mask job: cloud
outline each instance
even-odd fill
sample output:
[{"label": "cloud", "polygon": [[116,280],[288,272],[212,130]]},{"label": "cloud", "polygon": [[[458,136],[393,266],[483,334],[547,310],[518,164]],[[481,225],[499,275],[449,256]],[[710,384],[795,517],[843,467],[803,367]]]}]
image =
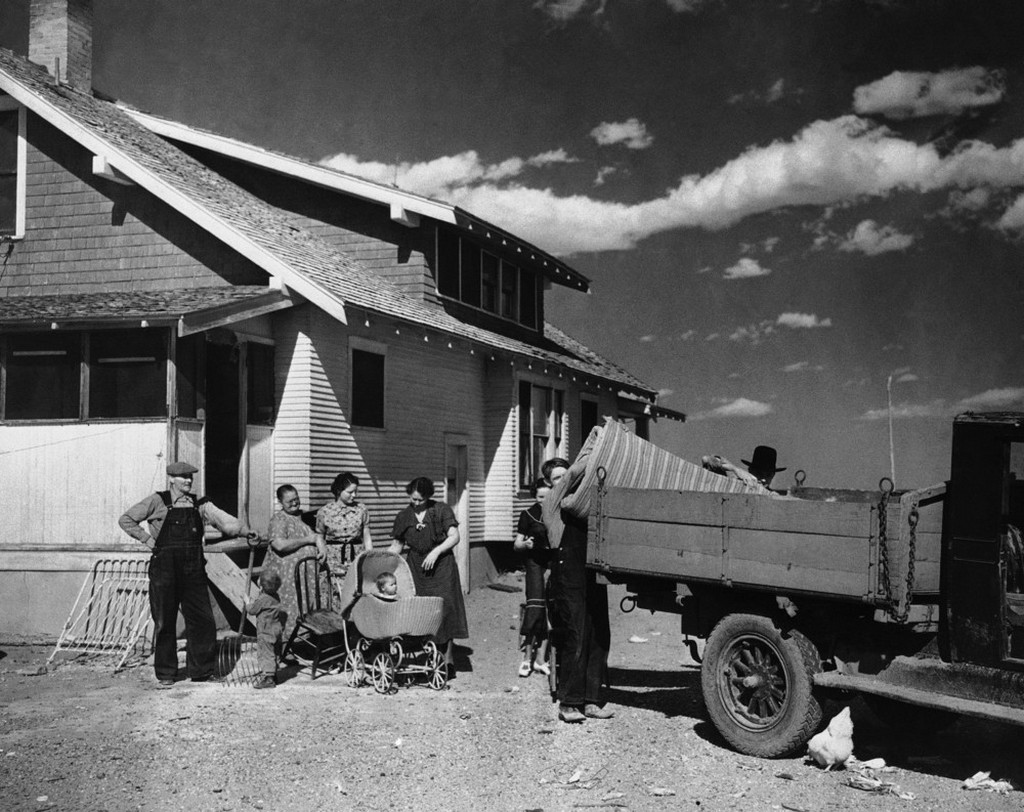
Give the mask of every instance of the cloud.
[{"label": "cloud", "polygon": [[533,7],[539,10],[556,23],[565,24],[580,16],[589,16],[593,17],[600,16],[604,10],[606,0],[535,0]]},{"label": "cloud", "polygon": [[1024,387],[1008,387],[997,389],[989,389],[979,394],[962,399],[957,405],[957,410],[1002,409],[1017,405],[1024,404]]},{"label": "cloud", "polygon": [[850,252],[860,252],[870,256],[895,251],[904,251],[914,243],[914,237],[901,233],[892,226],[879,227],[874,220],[868,219],[861,222],[849,234],[845,240],[838,245],[839,251]]},{"label": "cloud", "polygon": [[863,115],[879,115],[896,120],[938,115],[957,115],[967,109],[998,104],[1005,94],[1005,74],[978,66],[935,73],[896,71],[879,80],[857,88],[854,92],[854,111]]},{"label": "cloud", "polygon": [[689,329],[678,336],[679,340],[686,342],[692,340],[696,335],[696,329]]},{"label": "cloud", "polygon": [[[999,410],[1024,407],[1024,387],[1005,387],[989,389],[978,394],[963,398],[954,402],[949,402],[943,399],[937,399],[921,403],[901,403],[893,406],[893,418],[947,418],[965,411]],[[889,413],[887,407],[867,410],[859,419],[864,420],[880,420],[888,418]]]},{"label": "cloud", "polygon": [[707,4],[708,0],[666,0],[667,6],[672,10],[678,13],[692,13],[697,11],[703,6]]},{"label": "cloud", "polygon": [[751,278],[765,276],[771,274],[771,270],[761,266],[756,260],[744,257],[739,260],[736,264],[726,269],[723,273],[723,278],[729,280]]},{"label": "cloud", "polygon": [[809,371],[814,372],[820,372],[824,368],[820,365],[811,366],[808,361],[800,361],[788,365],[782,368],[782,371],[786,373],[792,373]]},{"label": "cloud", "polygon": [[604,166],[599,168],[593,184],[596,186],[604,185],[605,178],[617,171],[616,167],[612,166]]},{"label": "cloud", "polygon": [[1006,231],[1024,231],[1024,195],[1020,195],[1010,207],[1006,209],[995,225],[998,229]]},{"label": "cloud", "polygon": [[766,320],[759,323],[747,325],[742,325],[736,328],[728,337],[729,341],[740,342],[748,342],[754,345],[758,345],[767,337],[775,332],[775,325],[770,321]]},{"label": "cloud", "polygon": [[603,122],[593,129],[590,134],[600,146],[622,144],[630,149],[636,150],[648,148],[653,142],[653,137],[647,132],[646,125],[633,116],[624,122]]},{"label": "cloud", "polygon": [[[968,142],[943,157],[931,144],[918,145],[854,115],[810,123],[790,140],[752,147],[704,176],[687,175],[661,197],[630,204],[592,198],[582,194],[558,195],[552,189],[523,186],[519,178],[531,159],[513,158],[492,164],[484,163],[475,150],[416,164],[387,165],[342,154],[323,159],[325,165],[457,205],[516,233],[557,255],[633,248],[641,239],[680,228],[726,229],[751,215],[793,206],[835,206],[870,197],[883,197],[897,190],[928,192],[944,189],[1007,188],[1024,187],[1024,137],[1002,148],[981,142]],[[1001,226],[1010,230],[1019,220],[1014,211]]]},{"label": "cloud", "polygon": [[779,315],[775,323],[778,325],[789,327],[795,329],[806,329],[832,327],[831,318],[819,319],[817,315],[792,312],[786,312]]},{"label": "cloud", "polygon": [[740,397],[719,406],[709,411],[697,413],[689,416],[690,420],[733,418],[748,418],[761,417],[774,412],[770,404],[749,399],[744,397]]},{"label": "cloud", "polygon": [[899,374],[894,379],[894,383],[900,383],[915,382],[919,380],[918,376],[912,373],[908,372],[904,372]]},{"label": "cloud", "polygon": [[660,388],[657,393],[658,398],[665,398],[669,397],[674,394],[675,390],[668,388]]},{"label": "cloud", "polygon": [[569,156],[564,148],[557,148],[559,149],[550,150],[531,157],[527,159],[526,163],[532,166],[539,167],[543,167],[551,164],[562,163],[577,163],[580,159]]},{"label": "cloud", "polygon": [[640,337],[638,341],[645,343],[650,343],[656,341],[656,336],[652,334],[647,334]]},{"label": "cloud", "polygon": [[786,96],[798,96],[802,94],[803,90],[787,90],[785,78],[780,78],[775,81],[765,90],[751,90],[741,93],[734,94],[727,99],[727,103],[732,105],[741,104],[773,104],[781,100]]}]

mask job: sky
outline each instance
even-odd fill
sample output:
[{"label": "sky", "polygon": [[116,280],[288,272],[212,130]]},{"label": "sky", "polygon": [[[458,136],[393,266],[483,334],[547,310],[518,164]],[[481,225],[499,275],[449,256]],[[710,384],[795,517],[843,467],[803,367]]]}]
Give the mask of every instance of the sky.
[{"label": "sky", "polygon": [[[869,489],[890,473],[889,397],[897,487],[925,487],[948,478],[952,419],[959,411],[1024,409],[1024,3],[1007,0],[484,0],[475,1],[279,0],[95,0],[94,87],[141,109],[458,205],[564,258],[593,281],[590,295],[556,287],[547,294],[547,319],[659,390],[659,403],[688,414],[688,422],[657,421],[651,440],[691,460],[713,452],[739,463],[761,443],[778,448],[781,488],[802,468],[808,485]],[[0,2],[0,45],[24,53],[27,0]]]}]

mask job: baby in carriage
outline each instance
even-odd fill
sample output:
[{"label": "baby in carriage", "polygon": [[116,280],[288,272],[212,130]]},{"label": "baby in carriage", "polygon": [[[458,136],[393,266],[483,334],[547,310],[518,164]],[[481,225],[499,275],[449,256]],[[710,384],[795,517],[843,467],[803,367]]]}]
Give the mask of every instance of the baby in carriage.
[{"label": "baby in carriage", "polygon": [[375,596],[382,600],[393,601],[398,599],[398,584],[396,576],[393,572],[386,571],[379,574],[375,580],[376,591]]}]

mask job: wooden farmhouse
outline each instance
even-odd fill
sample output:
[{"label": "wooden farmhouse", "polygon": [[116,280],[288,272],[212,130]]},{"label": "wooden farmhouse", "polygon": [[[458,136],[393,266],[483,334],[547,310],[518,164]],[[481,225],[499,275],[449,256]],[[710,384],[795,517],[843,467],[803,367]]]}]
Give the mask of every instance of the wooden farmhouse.
[{"label": "wooden farmhouse", "polygon": [[656,391],[545,321],[544,292],[556,284],[586,293],[589,281],[565,262],[465,210],[137,111],[93,93],[91,83],[91,0],[33,0],[28,59],[0,49],[0,489],[0,597],[4,638],[52,639],[66,619],[85,575],[100,557],[143,554],[116,524],[124,508],[165,485],[166,462],[180,458],[199,467],[195,490],[262,530],[275,507],[274,487],[291,482],[309,508],[328,502],[330,481],[342,470],[358,474],[376,542],[386,545],[393,516],[406,503],[405,482],[429,475],[459,516],[465,542],[459,548],[464,585],[481,584],[494,572],[494,551],[510,545],[518,511],[527,504],[526,486],[548,456],[572,456],[593,424],[611,415],[646,435],[651,417],[674,415],[656,405]]}]

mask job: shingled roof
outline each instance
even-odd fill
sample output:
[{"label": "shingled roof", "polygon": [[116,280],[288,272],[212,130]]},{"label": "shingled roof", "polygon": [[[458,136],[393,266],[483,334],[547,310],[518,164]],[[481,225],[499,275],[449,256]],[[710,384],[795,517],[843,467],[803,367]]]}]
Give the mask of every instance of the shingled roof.
[{"label": "shingled roof", "polygon": [[[532,358],[605,380],[653,399],[654,390],[618,366],[592,352],[550,325],[545,325],[545,340],[538,346],[468,324],[437,307],[414,298],[311,233],[288,222],[283,213],[218,174],[134,120],[117,105],[59,84],[42,68],[4,49],[0,49],[0,89],[97,155],[104,157],[115,170],[161,199],[281,281],[284,285],[340,320],[347,321],[346,310],[353,307],[408,322],[501,351]],[[75,297],[6,297],[5,312],[18,298],[37,300],[21,304],[26,308],[38,307],[63,308],[71,315],[80,304]]]}]

